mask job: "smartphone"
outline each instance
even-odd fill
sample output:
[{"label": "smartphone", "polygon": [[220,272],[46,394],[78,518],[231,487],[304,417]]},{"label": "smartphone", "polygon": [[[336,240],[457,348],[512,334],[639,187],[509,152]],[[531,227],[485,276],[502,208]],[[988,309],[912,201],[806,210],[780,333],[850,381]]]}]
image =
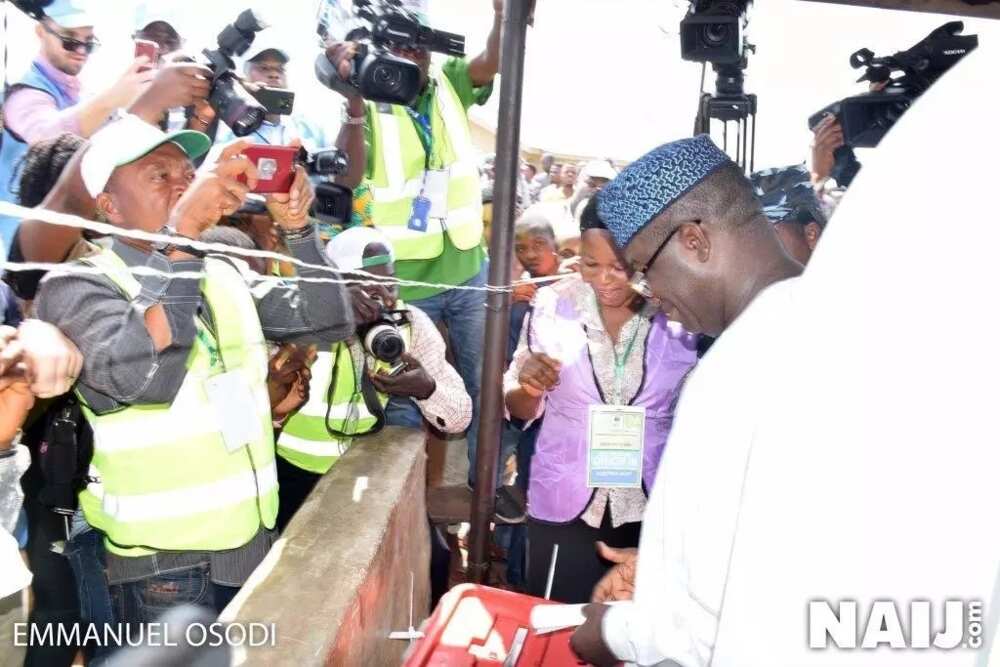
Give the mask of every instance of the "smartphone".
[{"label": "smartphone", "polygon": [[[251,191],[258,194],[288,193],[294,181],[296,158],[301,149],[294,147],[263,145],[251,145],[242,152],[256,166],[258,173],[258,186]],[[241,175],[238,180],[245,183],[246,179]]]},{"label": "smartphone", "polygon": [[141,56],[147,56],[150,65],[143,67],[141,71],[146,71],[157,68],[159,56],[159,47],[157,43],[149,40],[139,39],[134,39],[135,46],[134,55],[137,58]]},{"label": "smartphone", "polygon": [[273,88],[262,86],[252,94],[262,106],[264,106],[268,114],[285,115],[291,115],[293,111],[295,94],[290,90],[277,88]]}]

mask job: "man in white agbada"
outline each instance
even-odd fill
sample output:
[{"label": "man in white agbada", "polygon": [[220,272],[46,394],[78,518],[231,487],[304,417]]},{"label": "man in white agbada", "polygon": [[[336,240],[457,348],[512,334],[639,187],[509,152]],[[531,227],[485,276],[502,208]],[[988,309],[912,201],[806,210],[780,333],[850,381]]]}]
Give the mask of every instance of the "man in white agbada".
[{"label": "man in white agbada", "polygon": [[[732,299],[734,275],[764,272],[759,249],[769,244],[731,189],[723,204],[698,197],[719,182],[718,170],[666,209],[643,218],[642,200],[623,209],[610,185],[601,212],[624,240],[630,260],[644,272],[645,284],[688,329],[724,333],[688,381],[647,510],[634,580],[635,555],[612,553],[625,563],[594,593],[606,600],[635,598],[612,607],[592,605],[572,644],[590,662],[734,666],[986,666],[1000,608],[1000,534],[992,526],[990,511],[1000,505],[996,378],[1000,376],[1000,321],[992,304],[1000,278],[1000,230],[992,219],[995,178],[991,160],[1000,150],[997,134],[966,119],[1000,53],[979,30],[983,46],[935,84],[870,156],[802,278],[756,282],[746,300]],[[842,613],[842,625],[809,604],[814,602],[857,601],[857,624]],[[945,600],[963,600],[961,622],[945,625]],[[968,616],[969,602],[982,602],[982,622]],[[929,624],[922,621],[923,600],[929,602]],[[727,230],[719,221],[745,221]]]}]

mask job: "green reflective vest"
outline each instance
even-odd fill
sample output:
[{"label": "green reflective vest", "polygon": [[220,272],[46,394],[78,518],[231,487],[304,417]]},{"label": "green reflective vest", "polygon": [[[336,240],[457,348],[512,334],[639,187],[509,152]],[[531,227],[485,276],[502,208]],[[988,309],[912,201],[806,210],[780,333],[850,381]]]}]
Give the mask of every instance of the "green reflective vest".
[{"label": "green reflective vest", "polygon": [[[196,316],[197,335],[187,361],[187,373],[180,389],[171,404],[130,406],[102,416],[93,412],[79,393],[85,416],[94,430],[94,451],[90,469],[92,481],[80,495],[80,505],[89,524],[105,533],[108,550],[123,556],[141,556],[160,550],[183,551],[210,551],[237,548],[249,542],[262,526],[272,529],[277,515],[278,499],[273,435],[267,386],[267,350],[253,298],[239,270],[240,261],[209,256],[205,261],[201,290],[211,314],[215,331]],[[217,416],[205,388],[205,380],[225,372],[241,373],[254,402],[246,407],[246,417],[259,424],[258,436],[233,452],[227,450]],[[107,250],[81,261],[102,270],[131,301],[139,295],[140,285],[117,254]]]},{"label": "green reflective vest", "polygon": [[[311,370],[309,399],[298,411],[290,416],[277,440],[277,454],[288,462],[304,470],[318,474],[325,474],[350,447],[354,436],[367,434],[375,428],[378,419],[368,410],[360,389],[365,366],[365,357],[362,345],[357,339],[335,344],[331,351],[319,352]],[[408,350],[410,342],[411,326],[400,327]],[[384,408],[389,400],[387,395],[378,392],[379,403]],[[333,435],[328,431],[327,425],[333,430],[345,436]],[[385,364],[377,362],[375,368],[386,368]]]},{"label": "green reflective vest", "polygon": [[[436,84],[430,119],[432,140],[431,155],[429,159],[411,117],[405,106],[368,103],[367,116],[370,127],[373,172],[368,180],[372,195],[372,219],[375,225],[391,239],[397,260],[425,260],[438,258],[444,250],[444,231],[458,250],[469,250],[480,244],[483,232],[482,201],[478,165],[465,108],[447,77],[434,68],[431,75]],[[447,218],[430,218],[424,231],[408,227],[414,198],[423,193],[425,172],[429,170],[448,170]]]}]

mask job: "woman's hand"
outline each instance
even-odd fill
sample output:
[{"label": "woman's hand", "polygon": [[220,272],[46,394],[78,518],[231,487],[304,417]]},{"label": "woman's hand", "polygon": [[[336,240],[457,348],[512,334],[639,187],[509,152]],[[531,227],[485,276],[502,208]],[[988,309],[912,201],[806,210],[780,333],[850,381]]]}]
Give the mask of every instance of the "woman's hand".
[{"label": "woman's hand", "polygon": [[546,393],[559,384],[559,379],[562,363],[543,353],[533,353],[525,363],[518,377],[519,383],[525,392],[534,397],[539,397]]}]

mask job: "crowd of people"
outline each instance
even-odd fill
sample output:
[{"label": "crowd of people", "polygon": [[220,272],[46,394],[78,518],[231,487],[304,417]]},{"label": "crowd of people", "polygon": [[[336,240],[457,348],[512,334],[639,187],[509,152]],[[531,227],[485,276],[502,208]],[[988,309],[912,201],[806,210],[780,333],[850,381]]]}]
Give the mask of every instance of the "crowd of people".
[{"label": "crowd of people", "polygon": [[[512,222],[493,219],[494,156],[482,157],[472,142],[466,111],[490,97],[499,66],[504,0],[492,0],[495,17],[482,54],[432,62],[427,51],[399,51],[422,71],[422,94],[408,107],[345,97],[342,121],[325,128],[295,117],[270,114],[252,135],[237,139],[209,104],[210,72],[184,55],[183,22],[143,9],[133,35],[159,44],[158,63],[139,56],[110,89],[81,97],[79,75],[99,42],[84,0],[56,0],[36,26],[41,51],[4,99],[0,198],[40,213],[0,218],[0,253],[9,259],[0,304],[0,596],[32,586],[31,623],[148,623],[181,603],[222,611],[257,567],[318,482],[357,440],[392,425],[467,437],[470,487],[475,484],[481,383],[502,380],[506,412],[500,451],[494,555],[507,562],[501,585],[565,603],[636,600],[643,605],[592,605],[572,645],[591,664],[707,663],[717,627],[728,551],[718,546],[734,529],[747,451],[712,461],[696,458],[694,443],[746,442],[728,418],[674,417],[697,414],[712,397],[739,412],[740,396],[754,393],[753,380],[711,384],[747,350],[724,343],[731,328],[767,327],[766,316],[808,265],[842,193],[831,180],[833,155],[845,139],[833,116],[817,126],[812,162],[746,174],[706,135],[666,143],[634,162],[551,154],[522,162],[518,175],[507,370],[502,379],[481,376],[490,225]],[[288,192],[254,193],[264,176],[245,153],[254,144],[343,150],[348,172],[319,178],[297,165]],[[241,64],[248,84],[284,88],[290,56],[264,32]],[[315,183],[330,179],[353,192],[352,216],[336,223],[315,214]],[[114,647],[30,646],[27,664],[70,665],[81,647],[92,665],[107,659]],[[331,65],[346,80],[358,45],[339,41],[326,50]],[[386,359],[368,333],[384,323],[401,339],[402,352]],[[59,226],[43,210],[109,226]],[[659,636],[668,617],[683,631],[675,644]],[[698,576],[687,589],[672,570],[640,563],[666,564]],[[28,263],[59,265],[45,273]]]}]

